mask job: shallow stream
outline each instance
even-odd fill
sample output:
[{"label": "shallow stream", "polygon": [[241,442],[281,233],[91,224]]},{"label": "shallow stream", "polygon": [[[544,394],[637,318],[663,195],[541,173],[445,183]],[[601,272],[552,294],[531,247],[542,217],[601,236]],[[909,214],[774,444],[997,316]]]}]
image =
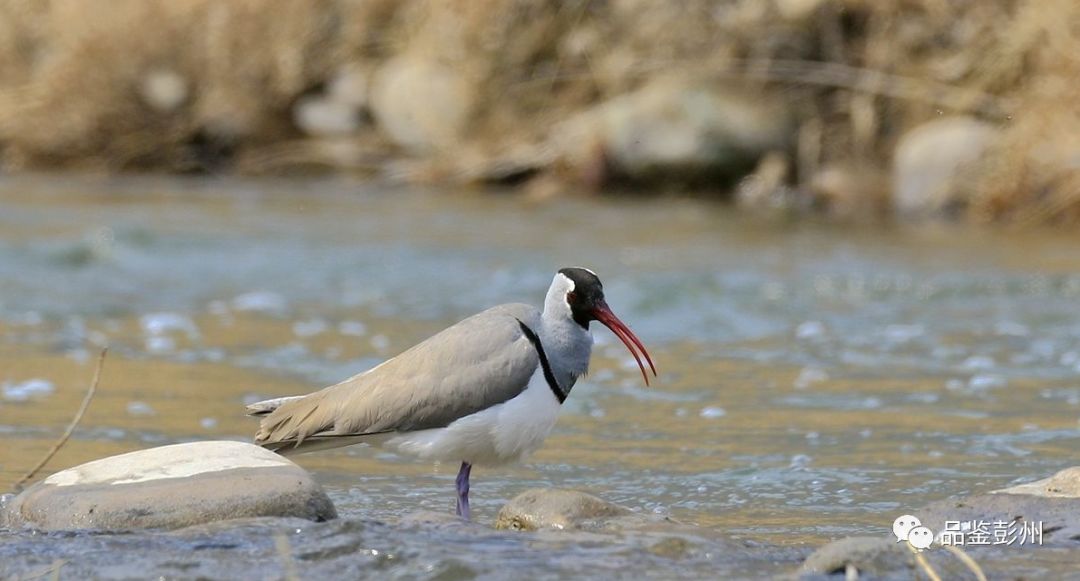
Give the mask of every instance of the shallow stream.
[{"label": "shallow stream", "polygon": [[[703,201],[583,199],[534,204],[506,194],[387,190],[350,181],[239,181],[192,179],[5,178],[0,184],[0,490],[6,490],[51,446],[84,396],[99,346],[110,346],[101,386],[73,438],[49,464],[46,473],[103,456],[182,440],[250,438],[256,425],[243,415],[243,405],[262,398],[309,392],[377,364],[459,319],[502,301],[540,302],[553,273],[560,266],[585,265],[601,274],[612,307],[649,347],[661,376],[647,389],[632,359],[615,337],[598,326],[591,374],[574,388],[552,437],[522,466],[473,472],[473,518],[490,523],[502,503],[530,486],[577,488],[627,506],[705,527],[728,540],[783,549],[816,547],[841,535],[887,534],[895,517],[938,499],[1040,478],[1077,463],[1080,440],[1080,256],[1075,235],[952,228],[862,228],[752,220]],[[359,447],[298,458],[324,484],[343,516],[390,521],[417,510],[452,511],[455,465],[434,467]],[[494,535],[489,544],[461,550],[490,555],[506,540]],[[656,564],[642,557],[643,574]]]}]

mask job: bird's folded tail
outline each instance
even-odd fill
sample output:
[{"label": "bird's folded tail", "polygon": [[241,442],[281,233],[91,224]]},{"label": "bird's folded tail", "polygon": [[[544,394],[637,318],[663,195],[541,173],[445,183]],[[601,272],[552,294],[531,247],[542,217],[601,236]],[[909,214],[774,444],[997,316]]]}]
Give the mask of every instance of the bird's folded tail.
[{"label": "bird's folded tail", "polygon": [[304,398],[306,396],[289,396],[266,400],[253,403],[246,406],[248,416],[255,417],[260,417],[268,415],[286,403]]},{"label": "bird's folded tail", "polygon": [[288,456],[338,448],[360,443],[376,444],[393,434],[385,433],[368,435],[352,436],[310,436],[298,444],[296,440],[291,440],[271,442],[256,442],[260,446],[284,456]]},{"label": "bird's folded tail", "polygon": [[[283,455],[290,455],[347,446],[356,443],[377,441],[379,437],[386,436],[387,432],[371,434],[344,434],[340,435],[324,432],[332,427],[332,422],[328,424],[324,422],[305,426],[305,422],[310,416],[318,411],[322,399],[323,392],[304,396],[289,396],[260,401],[246,406],[248,416],[261,418],[260,428],[255,437],[256,444]],[[300,402],[300,400],[308,400],[298,409],[279,409],[287,405]]]}]

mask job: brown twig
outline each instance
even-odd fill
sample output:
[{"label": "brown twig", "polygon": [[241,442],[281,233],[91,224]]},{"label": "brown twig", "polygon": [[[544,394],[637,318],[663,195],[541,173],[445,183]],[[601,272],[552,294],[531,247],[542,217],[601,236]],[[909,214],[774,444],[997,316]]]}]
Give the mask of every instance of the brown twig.
[{"label": "brown twig", "polygon": [[911,550],[918,565],[931,580],[932,581],[943,581],[937,573],[931,566],[921,552],[908,542],[906,546]]},{"label": "brown twig", "polygon": [[32,478],[39,470],[45,466],[68,440],[86,412],[91,401],[95,394],[97,389],[108,348],[106,346],[100,353],[93,378],[79,408],[64,432],[45,456],[30,470],[14,484],[14,490],[20,491],[23,485]]},{"label": "brown twig", "polygon": [[943,545],[943,547],[951,553],[965,565],[975,576],[978,581],[987,581],[986,575],[976,561],[960,548],[954,545]]}]

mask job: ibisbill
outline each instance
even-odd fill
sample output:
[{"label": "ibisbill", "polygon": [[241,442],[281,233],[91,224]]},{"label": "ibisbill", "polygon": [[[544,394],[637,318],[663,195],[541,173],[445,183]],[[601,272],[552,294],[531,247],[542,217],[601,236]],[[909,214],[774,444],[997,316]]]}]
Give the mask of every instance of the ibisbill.
[{"label": "ibisbill", "polygon": [[254,442],[287,456],[366,442],[398,454],[429,461],[462,463],[457,478],[457,514],[469,520],[469,482],[472,465],[495,466],[518,461],[539,448],[554,426],[561,407],[579,377],[588,371],[593,341],[589,323],[599,321],[627,346],[649,384],[643,356],[654,376],[657,370],[643,344],[606,304],[601,281],[593,271],[576,267],[559,269],[547,291],[542,310],[526,304],[503,304],[473,315],[371,369],[309,395],[286,397],[249,404],[248,414],[262,418]]}]

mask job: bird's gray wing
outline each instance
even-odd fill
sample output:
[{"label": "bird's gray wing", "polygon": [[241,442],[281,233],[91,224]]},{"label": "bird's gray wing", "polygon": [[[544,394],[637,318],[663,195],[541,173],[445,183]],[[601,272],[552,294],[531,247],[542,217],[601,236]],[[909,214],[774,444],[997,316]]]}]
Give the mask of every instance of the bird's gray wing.
[{"label": "bird's gray wing", "polygon": [[460,418],[506,401],[522,393],[539,364],[539,355],[521,328],[522,322],[536,331],[540,315],[535,308],[522,304],[510,304],[492,308],[462,321],[374,368],[335,385],[301,398],[285,400],[278,408],[262,419],[255,443],[274,449],[299,446],[308,438],[321,439],[324,448],[327,439],[341,438],[343,445],[356,442],[356,437],[394,431],[410,431],[444,427]]}]

